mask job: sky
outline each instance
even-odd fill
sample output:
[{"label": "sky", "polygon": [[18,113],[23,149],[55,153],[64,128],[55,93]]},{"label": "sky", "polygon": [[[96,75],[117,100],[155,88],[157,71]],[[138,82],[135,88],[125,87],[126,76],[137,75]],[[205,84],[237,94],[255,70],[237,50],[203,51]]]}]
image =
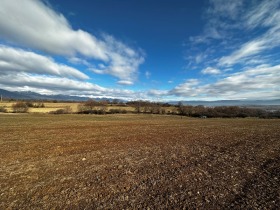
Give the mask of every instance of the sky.
[{"label": "sky", "polygon": [[193,100],[267,100],[280,98],[280,0],[198,0],[194,1],[184,0],[69,0],[0,0],[0,88],[12,91],[31,91],[43,94],[61,94],[99,98],[104,97],[130,100],[172,101]]}]

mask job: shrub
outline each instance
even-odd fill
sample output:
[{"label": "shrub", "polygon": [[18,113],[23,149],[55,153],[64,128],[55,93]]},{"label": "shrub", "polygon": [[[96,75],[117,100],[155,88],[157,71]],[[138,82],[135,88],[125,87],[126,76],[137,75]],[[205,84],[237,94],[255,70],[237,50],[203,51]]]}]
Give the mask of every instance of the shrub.
[{"label": "shrub", "polygon": [[52,114],[66,114],[64,109],[58,109],[54,111],[50,111],[49,113]]},{"label": "shrub", "polygon": [[48,113],[53,114],[68,114],[72,113],[72,110],[70,106],[68,106],[63,109],[58,109],[54,111],[51,111]]},{"label": "shrub", "polygon": [[12,105],[13,112],[16,113],[27,113],[29,109],[29,108],[25,102],[17,102],[17,103]]},{"label": "shrub", "polygon": [[78,107],[78,114],[106,114],[107,107],[108,103],[105,101],[99,101],[89,100],[83,104],[79,104]]},{"label": "shrub", "polygon": [[34,107],[34,104],[32,102],[28,101],[29,102],[25,102],[26,106],[30,107]]},{"label": "shrub", "polygon": [[124,109],[122,110],[121,111],[122,114],[127,114],[127,110]]},{"label": "shrub", "polygon": [[117,113],[126,114],[127,112],[127,110],[121,109],[110,109],[109,112],[111,114],[119,114]]},{"label": "shrub", "polygon": [[5,113],[7,112],[7,108],[6,110],[5,106],[0,106],[0,112]]},{"label": "shrub", "polygon": [[36,103],[38,104],[33,104],[33,108],[44,108],[45,107],[44,103]]}]

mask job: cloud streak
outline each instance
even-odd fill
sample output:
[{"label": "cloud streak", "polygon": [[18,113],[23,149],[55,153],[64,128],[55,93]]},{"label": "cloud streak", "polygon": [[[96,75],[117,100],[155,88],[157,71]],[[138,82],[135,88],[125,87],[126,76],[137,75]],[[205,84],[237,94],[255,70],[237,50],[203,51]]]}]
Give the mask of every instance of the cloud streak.
[{"label": "cloud streak", "polygon": [[168,95],[173,95],[182,97],[189,97],[187,98],[195,97],[198,99],[218,99],[257,99],[261,98],[272,99],[276,99],[280,97],[280,65],[272,66],[266,65],[262,65],[257,67],[241,72],[234,73],[223,78],[213,83],[207,84],[202,85],[200,80],[195,79],[191,79],[177,86],[173,89],[169,91]]},{"label": "cloud streak", "polygon": [[72,95],[90,97],[107,97],[124,99],[128,100],[131,99],[135,99],[139,98],[141,93],[129,90],[123,89],[117,89],[105,88],[95,84],[88,82],[79,81],[72,79],[68,78],[54,77],[56,76],[50,77],[43,75],[32,75],[28,73],[21,73],[9,74],[5,74],[1,75],[0,80],[1,87],[7,90],[16,91],[34,91],[38,93],[45,94],[55,94]]},{"label": "cloud streak", "polygon": [[0,44],[0,72],[8,74],[13,74],[17,72],[25,72],[37,74],[41,74],[53,76],[57,76],[74,78],[84,80],[89,78],[87,75],[72,67],[63,64],[59,64],[55,62],[52,58],[37,54],[29,51],[25,51],[21,49],[4,46]]},{"label": "cloud streak", "polygon": [[221,71],[219,69],[210,67],[208,67],[204,69],[200,72],[203,74],[216,75],[221,73]]}]

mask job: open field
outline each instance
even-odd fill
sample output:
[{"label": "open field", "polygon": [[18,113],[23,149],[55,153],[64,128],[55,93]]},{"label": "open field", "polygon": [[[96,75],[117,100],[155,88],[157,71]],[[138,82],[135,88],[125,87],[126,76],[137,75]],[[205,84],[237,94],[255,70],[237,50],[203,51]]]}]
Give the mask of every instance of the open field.
[{"label": "open field", "polygon": [[[71,109],[75,112],[76,112],[78,107],[79,103],[63,103],[59,102],[59,103],[48,102],[44,102],[45,107],[41,108],[29,108],[29,113],[46,113],[52,111],[54,111],[58,109],[62,109],[66,107],[71,107]],[[7,108],[8,112],[12,112],[12,105],[16,103],[15,101],[10,101],[12,102],[0,102],[0,106],[3,106]]]},{"label": "open field", "polygon": [[187,208],[210,209],[277,209],[280,205],[280,133],[279,128],[280,120],[251,119],[199,119],[160,115],[109,115],[105,116],[91,115],[55,115],[33,114],[0,114],[0,161],[0,209],[147,209],[159,209],[168,208],[183,209]]},{"label": "open field", "polygon": [[[46,107],[40,108],[29,108],[28,112],[31,113],[47,113],[53,111],[55,111],[59,109],[63,109],[67,107],[70,107],[73,112],[77,112],[78,110],[78,106],[84,103],[74,102],[56,102],[58,103],[50,102],[44,102],[44,106]],[[134,111],[135,109],[134,107],[128,106],[126,107],[122,106],[108,105],[107,108],[107,110],[114,109],[119,109],[129,111]],[[6,108],[8,112],[12,112],[12,105],[16,103],[15,101],[9,101],[11,102],[5,101],[7,102],[0,102],[0,107],[2,106]],[[36,102],[35,103],[36,105]]]}]

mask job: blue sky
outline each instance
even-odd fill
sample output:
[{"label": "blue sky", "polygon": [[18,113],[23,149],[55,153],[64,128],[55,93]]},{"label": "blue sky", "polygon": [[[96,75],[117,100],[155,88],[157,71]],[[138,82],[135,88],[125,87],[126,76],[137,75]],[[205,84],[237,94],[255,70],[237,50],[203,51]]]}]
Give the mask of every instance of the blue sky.
[{"label": "blue sky", "polygon": [[32,91],[44,94],[63,94],[96,97],[104,97],[119,98],[129,100],[221,100],[244,99],[280,99],[280,0],[265,1],[259,0],[199,0],[195,1],[177,0],[164,0],[160,1],[146,0],[86,0],[76,1],[50,0],[46,1],[36,0],[1,0],[0,15],[0,88],[15,91]]}]

